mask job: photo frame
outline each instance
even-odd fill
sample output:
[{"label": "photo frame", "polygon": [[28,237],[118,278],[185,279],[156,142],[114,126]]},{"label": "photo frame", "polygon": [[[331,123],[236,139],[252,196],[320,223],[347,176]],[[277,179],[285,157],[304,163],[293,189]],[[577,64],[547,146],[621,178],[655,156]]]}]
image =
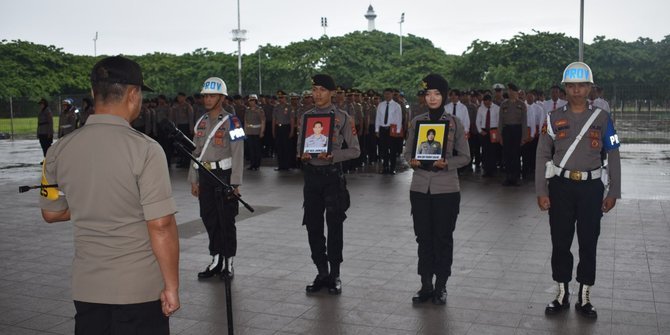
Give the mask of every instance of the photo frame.
[{"label": "photo frame", "polygon": [[335,122],[334,118],[334,114],[304,114],[304,120],[301,131],[301,154],[307,153],[315,157],[322,153],[330,154],[332,151],[332,139],[334,131],[334,126]]},{"label": "photo frame", "polygon": [[449,129],[449,121],[445,120],[436,121],[424,120],[416,120],[414,139],[413,158],[424,163],[430,163],[445,157],[446,147]]}]

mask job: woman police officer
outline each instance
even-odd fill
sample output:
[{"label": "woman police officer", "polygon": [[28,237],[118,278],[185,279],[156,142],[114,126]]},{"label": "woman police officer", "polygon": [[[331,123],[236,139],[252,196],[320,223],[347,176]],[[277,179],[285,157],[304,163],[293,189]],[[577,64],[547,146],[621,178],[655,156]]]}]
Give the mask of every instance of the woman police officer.
[{"label": "woman police officer", "polygon": [[[468,164],[470,160],[470,152],[463,125],[459,119],[445,112],[444,106],[447,100],[448,82],[439,74],[430,74],[422,80],[422,85],[426,92],[425,96],[428,112],[415,117],[409,125],[406,148],[414,148],[416,122],[421,120],[446,121],[448,130],[443,158],[435,161],[428,166],[413,158],[411,149],[405,151],[404,156],[414,170],[410,190],[411,209],[418,248],[418,273],[421,278],[422,287],[412,299],[414,303],[424,302],[432,298],[432,303],[443,306],[446,302],[446,282],[451,273],[453,254],[453,233],[459,211],[460,199],[460,190],[457,169]],[[435,276],[435,285],[433,288],[433,276]]]}]

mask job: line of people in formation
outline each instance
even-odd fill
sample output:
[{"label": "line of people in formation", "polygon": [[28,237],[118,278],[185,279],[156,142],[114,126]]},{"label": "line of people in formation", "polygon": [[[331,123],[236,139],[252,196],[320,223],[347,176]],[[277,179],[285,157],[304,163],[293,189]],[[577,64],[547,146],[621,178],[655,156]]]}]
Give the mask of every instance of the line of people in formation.
[{"label": "line of people in formation", "polygon": [[[460,169],[459,173],[475,170],[485,177],[496,177],[501,170],[505,173],[504,186],[520,186],[520,178],[532,181],[535,165],[535,153],[540,132],[546,131],[546,113],[566,105],[565,92],[560,86],[551,86],[549,99],[545,100],[543,90],[535,89],[524,91],[512,83],[506,86],[497,83],[489,90],[467,90],[451,89],[445,110],[459,118],[465,127],[470,149],[471,164]],[[427,111],[423,90],[417,92],[415,104],[410,104],[398,89],[388,88],[381,94],[373,90],[346,89],[338,86],[332,103],[353,117],[361,151],[360,157],[343,165],[344,173],[381,162],[379,172],[383,174],[396,174],[396,160],[402,152],[410,119]],[[303,114],[314,107],[311,90],[288,94],[280,90],[273,96],[251,94],[245,97],[238,95],[226,98],[222,108],[241,119],[247,136],[245,155],[249,163],[248,170],[259,170],[262,157],[276,157],[278,171],[289,170],[301,164],[296,158],[297,135]],[[205,113],[202,94],[197,93],[188,97],[181,91],[173,100],[161,95],[144,101],[140,115],[132,124],[134,128],[156,139],[164,150],[169,165],[176,163],[178,167],[188,167],[188,158],[174,155],[173,141],[167,132],[159,126],[164,119],[170,120],[186,135],[193,139],[195,121]],[[94,112],[91,99],[84,99],[82,108],[76,107],[70,97],[62,101],[57,136],[61,138],[84,125],[88,116]],[[52,114],[46,99],[41,99],[37,133],[44,154],[54,140]],[[603,88],[595,85],[590,97],[590,103],[607,111],[611,110],[608,102],[603,100]]]},{"label": "line of people in formation", "polygon": [[[483,177],[496,177],[499,171],[505,174],[503,186],[519,186],[522,179],[532,180],[535,166],[535,155],[539,134],[546,130],[546,113],[566,105],[565,90],[556,85],[551,87],[549,97],[545,100],[544,92],[540,89],[522,90],[512,83],[507,85],[495,84],[491,89],[469,90],[450,89],[445,110],[460,119],[465,127],[471,153],[471,164],[460,169],[459,173],[471,171],[481,172]],[[379,174],[396,174],[396,162],[403,150],[410,119],[427,111],[423,90],[416,92],[416,103],[410,104],[399,89],[387,88],[381,93],[371,90],[364,91],[338,86],[332,103],[353,118],[361,150],[361,156],[343,165],[344,173],[350,172],[367,165],[379,164]],[[226,97],[223,107],[226,111],[238,117],[243,124],[247,139],[245,146],[245,155],[249,163],[247,170],[258,170],[262,157],[275,157],[277,161],[276,171],[290,170],[301,165],[297,158],[297,136],[303,114],[314,107],[311,90],[306,90],[301,94],[279,91],[274,95],[255,95]],[[205,112],[202,96],[198,93],[188,97],[183,93],[178,93],[175,99],[169,99],[163,95],[145,101],[140,116],[132,123],[133,127],[155,138],[163,147],[169,164],[175,163],[180,167],[188,167],[188,158],[175,157],[171,139],[159,125],[163,119],[171,120],[184,135],[194,138],[194,124]],[[610,111],[609,103],[603,99],[603,88],[595,86],[590,98],[590,103],[605,110]]]}]

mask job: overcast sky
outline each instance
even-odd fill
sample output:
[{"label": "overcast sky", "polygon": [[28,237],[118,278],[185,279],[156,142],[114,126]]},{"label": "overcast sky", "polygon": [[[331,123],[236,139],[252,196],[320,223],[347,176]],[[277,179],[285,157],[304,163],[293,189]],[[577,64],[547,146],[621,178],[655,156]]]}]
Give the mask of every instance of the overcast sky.
[{"label": "overcast sky", "polygon": [[[461,1],[439,0],[430,1],[370,0],[311,1],[303,0],[270,1],[265,0],[240,0],[241,28],[247,30],[247,41],[242,43],[242,54],[254,53],[260,45],[270,44],[284,46],[291,42],[320,37],[324,32],[319,20],[322,16],[328,19],[327,36],[341,36],[353,31],[367,29],[367,20],[363,17],[371,3],[377,15],[376,30],[398,34],[401,13],[405,12],[405,21],[402,25],[402,32],[430,39],[435,45],[450,54],[462,54],[474,39],[496,42],[511,38],[519,32],[530,33],[534,30],[564,33],[569,36],[579,37],[579,0],[523,0],[489,1],[477,0]],[[231,53],[237,51],[237,43],[232,41],[231,29],[237,29],[237,0],[206,1],[202,0],[181,1],[173,0],[67,0],[63,1],[43,0],[2,0],[0,7],[0,39],[11,40],[19,39],[62,48],[65,52],[82,55],[94,55],[94,33],[99,32],[97,43],[97,54],[115,54],[138,55],[155,52],[179,54],[188,53],[200,48]],[[644,36],[658,41],[670,34],[670,0],[585,0],[585,42],[590,43],[598,34],[630,42]]]}]

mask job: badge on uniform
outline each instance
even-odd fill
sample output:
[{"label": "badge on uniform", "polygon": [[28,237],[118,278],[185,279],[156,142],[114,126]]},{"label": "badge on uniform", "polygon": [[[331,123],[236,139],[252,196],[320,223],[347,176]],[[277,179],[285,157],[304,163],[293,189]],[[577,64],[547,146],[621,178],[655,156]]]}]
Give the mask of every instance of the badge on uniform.
[{"label": "badge on uniform", "polygon": [[236,116],[232,116],[230,120],[230,129],[229,134],[231,141],[244,140],[246,137],[240,121]]}]

